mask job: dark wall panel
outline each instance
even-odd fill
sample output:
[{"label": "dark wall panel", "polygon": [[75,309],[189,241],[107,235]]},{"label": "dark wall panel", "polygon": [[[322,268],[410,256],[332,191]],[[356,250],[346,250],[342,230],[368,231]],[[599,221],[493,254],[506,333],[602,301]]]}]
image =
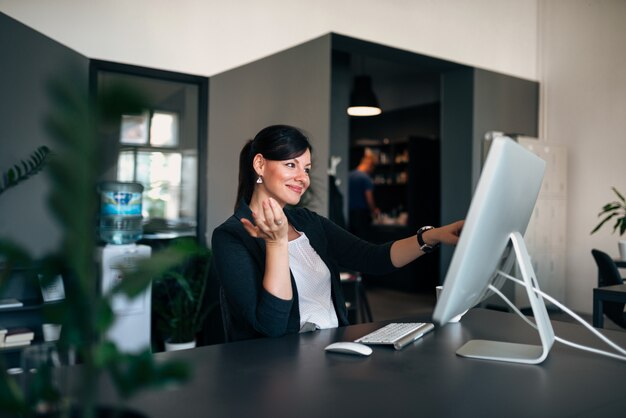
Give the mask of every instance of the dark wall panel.
[{"label": "dark wall panel", "polygon": [[[64,78],[78,84],[87,94],[88,82],[88,59],[74,51],[37,32],[4,14],[0,13],[0,121],[0,169],[4,171],[17,162],[28,157],[38,146],[51,144],[43,125],[45,118],[52,106],[46,92],[46,85],[53,78]],[[60,233],[47,208],[48,183],[45,175],[40,174],[0,195],[0,237],[13,239],[29,249],[35,255],[40,255],[54,249],[60,237]]]},{"label": "dark wall panel", "polygon": [[289,124],[301,128],[309,135],[313,148],[312,188],[316,194],[310,208],[325,216],[328,209],[327,188],[328,184],[327,175],[329,152],[331,76],[331,57],[330,36],[328,35],[232,70],[210,77],[209,107],[208,182],[208,205],[207,236],[208,242],[214,228],[232,214],[237,186],[239,153],[246,140],[250,139],[261,129],[271,124]]},{"label": "dark wall panel", "polygon": [[[474,190],[480,175],[485,134],[492,131],[520,134],[527,136],[537,136],[538,131],[539,83],[481,69],[464,69],[444,73],[442,79],[442,224],[464,218],[469,208]],[[453,248],[442,248],[441,259],[441,271],[443,280],[453,252]]]},{"label": "dark wall panel", "polygon": [[477,69],[474,72],[474,123],[473,127],[474,143],[473,155],[475,163],[472,170],[473,186],[477,183],[480,172],[485,134],[491,131],[496,131],[511,134],[518,134],[537,138],[538,132],[539,98],[539,83],[485,70]]},{"label": "dark wall panel", "polygon": [[[443,73],[442,78],[441,128],[441,225],[446,224],[465,217],[471,200],[472,188],[470,173],[472,168],[472,156],[473,96],[473,69],[462,69]],[[443,246],[440,253],[441,279],[445,276],[454,248]]]}]

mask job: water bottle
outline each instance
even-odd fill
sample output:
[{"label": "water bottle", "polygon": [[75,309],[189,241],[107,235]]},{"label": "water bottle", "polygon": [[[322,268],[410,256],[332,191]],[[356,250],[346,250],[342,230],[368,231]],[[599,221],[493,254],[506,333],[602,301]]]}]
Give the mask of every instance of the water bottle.
[{"label": "water bottle", "polygon": [[120,182],[103,182],[98,186],[98,190],[101,200],[100,211],[99,234],[101,239],[107,243],[120,245],[125,244],[131,244],[141,239],[143,233],[142,226],[142,197],[143,187],[140,183]]}]

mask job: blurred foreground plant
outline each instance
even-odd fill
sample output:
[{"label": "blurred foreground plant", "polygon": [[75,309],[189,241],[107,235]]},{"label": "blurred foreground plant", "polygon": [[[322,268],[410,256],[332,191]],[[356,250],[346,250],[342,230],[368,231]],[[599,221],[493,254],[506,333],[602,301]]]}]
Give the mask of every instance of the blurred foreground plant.
[{"label": "blurred foreground plant", "polygon": [[[81,364],[78,390],[70,400],[73,408],[80,408],[79,416],[86,418],[94,417],[98,402],[98,383],[103,375],[108,374],[123,401],[143,388],[156,387],[188,379],[190,369],[181,362],[155,362],[149,350],[135,354],[121,353],[114,343],[103,339],[115,318],[110,304],[115,295],[124,294],[132,298],[142,293],[155,277],[181,263],[191,254],[196,252],[195,243],[165,249],[136,264],[131,271],[124,271],[124,279],[108,294],[100,294],[98,287],[98,273],[94,255],[97,243],[95,223],[98,201],[96,189],[103,146],[96,137],[96,124],[118,119],[122,113],[137,113],[144,108],[141,96],[124,86],[115,86],[100,94],[97,103],[90,103],[84,88],[71,77],[66,78],[52,82],[49,89],[53,112],[46,120],[47,130],[53,141],[55,158],[50,160],[45,171],[51,178],[49,207],[63,231],[62,240],[56,251],[39,259],[33,259],[26,250],[11,242],[0,239],[0,280],[6,279],[15,265],[30,267],[32,275],[40,275],[44,285],[59,275],[63,277],[66,296],[62,302],[45,307],[44,316],[48,322],[62,323],[62,333],[58,344],[59,350],[74,349]],[[7,374],[0,354],[0,411],[26,416],[33,415],[39,405],[64,405],[63,400],[68,396],[55,385],[51,368],[37,371],[33,376],[26,392],[14,377]]]}]

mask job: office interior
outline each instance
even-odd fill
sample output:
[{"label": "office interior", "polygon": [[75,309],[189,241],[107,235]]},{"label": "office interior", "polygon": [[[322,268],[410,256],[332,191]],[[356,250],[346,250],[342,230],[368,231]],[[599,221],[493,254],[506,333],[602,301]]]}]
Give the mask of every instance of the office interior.
[{"label": "office interior", "polygon": [[[565,208],[565,246],[557,252],[564,266],[554,291],[563,303],[579,313],[591,314],[593,289],[597,283],[597,269],[590,252],[595,247],[617,257],[619,237],[607,228],[591,235],[600,207],[613,198],[611,186],[626,191],[626,167],[620,159],[626,150],[623,134],[626,130],[626,76],[622,70],[626,60],[624,48],[626,4],[619,0],[603,2],[535,0],[491,2],[384,4],[368,1],[354,4],[356,18],[337,18],[332,2],[294,7],[277,0],[263,4],[262,20],[258,18],[259,6],[195,4],[173,12],[142,0],[130,5],[99,3],[88,8],[71,0],[46,4],[4,0],[0,1],[1,65],[0,70],[0,133],[2,140],[0,167],[7,166],[48,141],[40,119],[49,110],[44,83],[71,62],[87,92],[93,90],[93,69],[125,71],[198,85],[206,103],[198,108],[198,203],[196,235],[209,244],[212,230],[232,213],[237,175],[237,155],[244,141],[267,124],[282,122],[300,126],[310,135],[315,151],[313,176],[320,196],[310,204],[319,214],[328,215],[327,161],[334,155],[343,158],[336,174],[345,197],[351,147],[358,138],[350,138],[352,130],[373,129],[372,137],[382,136],[365,122],[355,127],[345,113],[354,66],[372,73],[385,118],[403,118],[402,112],[417,112],[407,117],[412,123],[435,112],[441,119],[436,126],[425,124],[396,135],[424,137],[441,142],[440,225],[464,216],[480,171],[482,141],[489,130],[534,137],[538,147],[564,147],[567,160]],[[57,246],[60,233],[46,208],[47,183],[43,175],[30,178],[28,188],[14,188],[10,199],[0,199],[0,234],[26,246],[35,254],[44,254]],[[429,274],[428,289],[441,281],[454,249],[443,248]],[[425,291],[401,277],[393,281],[402,290]],[[227,29],[224,22],[237,22],[236,29]],[[299,24],[310,14],[314,17],[305,25]],[[419,183],[408,186],[419,190]]]}]

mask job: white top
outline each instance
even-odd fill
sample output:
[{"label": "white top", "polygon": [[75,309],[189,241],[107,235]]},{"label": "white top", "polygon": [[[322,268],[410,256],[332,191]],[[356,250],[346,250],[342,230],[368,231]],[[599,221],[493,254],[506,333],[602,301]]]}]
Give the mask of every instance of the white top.
[{"label": "white top", "polygon": [[338,326],[338,320],[331,297],[331,273],[326,265],[310,244],[308,237],[303,232],[299,237],[289,242],[289,264],[297,286],[301,329],[307,323],[314,324],[317,329],[333,328]]}]

